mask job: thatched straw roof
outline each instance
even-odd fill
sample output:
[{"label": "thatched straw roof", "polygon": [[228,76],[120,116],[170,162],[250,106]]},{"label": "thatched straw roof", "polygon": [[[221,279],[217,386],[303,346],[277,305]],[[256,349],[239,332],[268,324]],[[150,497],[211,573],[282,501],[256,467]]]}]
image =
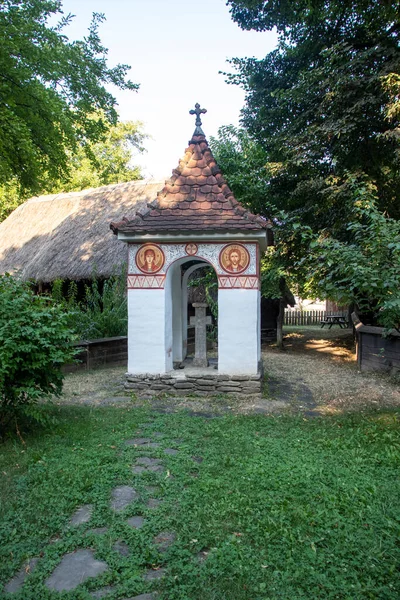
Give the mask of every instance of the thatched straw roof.
[{"label": "thatched straw roof", "polygon": [[113,273],[116,267],[127,261],[127,244],[117,240],[110,229],[110,222],[123,216],[134,218],[136,210],[156,198],[157,192],[164,186],[162,181],[135,181],[76,192],[34,197],[20,206],[4,221],[0,224],[0,273],[19,271],[24,279],[32,279],[43,282],[50,282],[57,278],[80,280],[92,278],[94,269],[98,276],[106,277]]}]

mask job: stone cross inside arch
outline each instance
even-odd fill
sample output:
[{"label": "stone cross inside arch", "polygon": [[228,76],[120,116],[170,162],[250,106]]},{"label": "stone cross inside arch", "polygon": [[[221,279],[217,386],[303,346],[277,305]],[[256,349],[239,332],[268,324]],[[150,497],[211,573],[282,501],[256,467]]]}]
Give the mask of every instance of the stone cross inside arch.
[{"label": "stone cross inside arch", "polygon": [[204,114],[208,111],[205,109],[200,109],[200,104],[198,103],[195,104],[195,109],[192,109],[188,112],[192,115],[196,114],[196,120],[195,125],[197,126],[201,126],[202,124],[202,122],[200,118],[200,114]]},{"label": "stone cross inside arch", "polygon": [[205,303],[193,303],[193,307],[195,308],[195,316],[190,318],[190,324],[195,326],[195,356],[193,360],[193,366],[202,367],[208,367],[207,353],[207,349],[206,326],[211,324],[211,317],[206,315],[206,309],[208,305]]}]

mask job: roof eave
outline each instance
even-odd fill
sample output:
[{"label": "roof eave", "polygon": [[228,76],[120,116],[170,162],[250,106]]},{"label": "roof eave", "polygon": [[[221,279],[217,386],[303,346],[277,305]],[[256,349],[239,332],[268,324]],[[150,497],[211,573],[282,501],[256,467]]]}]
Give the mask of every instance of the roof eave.
[{"label": "roof eave", "polygon": [[270,245],[267,229],[262,228],[257,230],[206,230],[193,230],[176,232],[170,231],[150,232],[152,233],[140,232],[124,232],[118,231],[118,239],[125,242],[136,243],[143,243],[151,241],[157,243],[182,243],[190,241],[207,242],[251,241],[259,243],[262,253],[266,250],[267,246]]}]

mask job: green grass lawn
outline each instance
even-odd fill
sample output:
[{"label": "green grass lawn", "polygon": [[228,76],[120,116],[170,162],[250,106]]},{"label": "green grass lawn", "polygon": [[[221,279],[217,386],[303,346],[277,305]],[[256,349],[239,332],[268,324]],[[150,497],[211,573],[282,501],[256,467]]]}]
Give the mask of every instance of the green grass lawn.
[{"label": "green grass lawn", "polygon": [[[26,446],[12,439],[0,446],[1,503],[0,580],[4,585],[28,557],[41,556],[37,567],[15,599],[90,599],[89,592],[103,585],[115,585],[118,591],[107,599],[126,598],[158,588],[161,600],[238,600],[398,598],[400,594],[400,514],[399,507],[400,425],[395,413],[328,417],[307,420],[300,417],[236,416],[208,419],[184,414],[154,414],[145,410],[116,408],[58,407],[58,424],[25,436]],[[43,585],[64,554],[83,547],[94,548],[96,557],[107,562],[110,570],[72,592],[54,593]],[[113,514],[108,505],[113,486],[130,484],[142,494],[140,499],[120,514]],[[147,473],[134,476],[131,465],[140,454],[164,459],[165,474]],[[123,443],[134,436],[139,427],[145,435],[162,431],[161,447],[144,451]],[[94,504],[91,522],[72,529],[67,522],[78,505]],[[151,541],[161,531],[176,531],[176,542],[161,556]],[[143,582],[143,571],[153,566],[165,566],[168,574],[153,587]],[[159,485],[156,495],[164,501],[156,510],[147,509],[145,485]],[[148,520],[141,530],[133,530],[125,524],[127,517],[142,513]],[[117,539],[123,539],[131,549],[130,557],[120,557],[111,547]],[[91,527],[108,526],[107,535],[86,534]],[[163,448],[179,448],[177,456],[164,455]],[[200,550],[208,553],[202,562],[198,557]]]}]

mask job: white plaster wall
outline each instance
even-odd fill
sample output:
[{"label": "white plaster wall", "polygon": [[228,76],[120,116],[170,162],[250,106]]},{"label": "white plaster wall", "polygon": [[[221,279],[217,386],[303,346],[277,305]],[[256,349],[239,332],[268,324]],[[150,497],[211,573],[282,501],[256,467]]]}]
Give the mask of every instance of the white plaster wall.
[{"label": "white plaster wall", "polygon": [[165,287],[165,302],[164,325],[164,345],[165,355],[164,372],[167,372],[173,369],[173,295],[173,272],[169,272],[166,278]]},{"label": "white plaster wall", "polygon": [[257,361],[259,362],[261,359],[261,291],[259,291],[258,294],[258,301],[257,299],[258,304],[257,319],[258,319],[257,328],[258,332],[257,341]]},{"label": "white plaster wall", "polygon": [[[128,294],[128,374],[142,374],[147,373],[158,374],[166,372],[165,331],[165,289],[129,289]],[[172,350],[171,352],[171,364],[172,362]]]},{"label": "white plaster wall", "polygon": [[259,290],[241,289],[219,289],[218,302],[218,372],[222,374],[231,374],[244,375],[257,374],[259,355],[259,301],[260,297]]}]

